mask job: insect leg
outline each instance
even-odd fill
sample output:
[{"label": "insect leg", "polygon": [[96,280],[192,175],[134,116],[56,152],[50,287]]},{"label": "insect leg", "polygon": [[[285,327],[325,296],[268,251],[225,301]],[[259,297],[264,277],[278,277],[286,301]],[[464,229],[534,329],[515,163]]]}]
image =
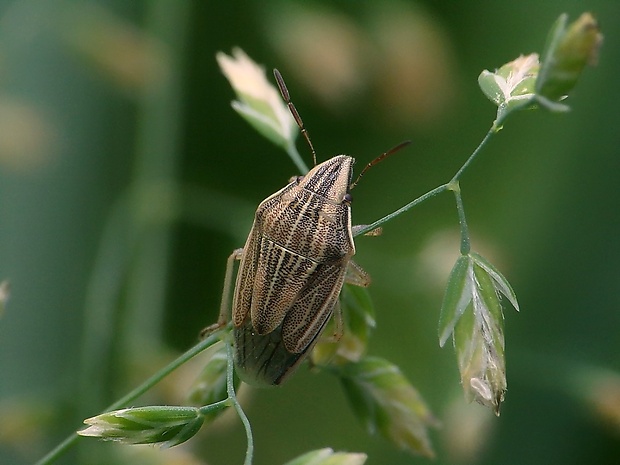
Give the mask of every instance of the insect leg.
[{"label": "insect leg", "polygon": [[341,339],[344,334],[344,324],[342,311],[339,300],[338,300],[334,306],[332,318],[334,322],[334,331],[332,337],[333,342],[337,342]]},{"label": "insect leg", "polygon": [[361,287],[367,287],[370,285],[371,281],[370,275],[365,271],[358,264],[351,260],[348,264],[345,277],[345,281],[346,283]]},{"label": "insect leg", "polygon": [[233,282],[233,275],[234,261],[242,259],[244,248],[234,250],[227,260],[222,297],[220,306],[220,310],[217,322],[203,329],[200,333],[200,337],[203,338],[213,332],[223,327],[227,324],[229,319],[228,316],[230,312],[230,305],[231,289]]},{"label": "insect leg", "polygon": [[[376,236],[380,236],[383,232],[381,227],[377,227],[377,228],[371,230],[365,233],[364,232],[364,236],[370,236],[374,237]],[[357,232],[358,231],[362,230],[368,226],[369,225],[353,225],[351,229],[353,235],[355,236]]]}]

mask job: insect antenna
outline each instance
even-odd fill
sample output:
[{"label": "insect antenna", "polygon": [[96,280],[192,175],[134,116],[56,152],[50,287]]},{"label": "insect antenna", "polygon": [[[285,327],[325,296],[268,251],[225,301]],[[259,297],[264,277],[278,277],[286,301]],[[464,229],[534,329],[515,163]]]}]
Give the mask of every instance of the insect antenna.
[{"label": "insect antenna", "polygon": [[409,140],[402,142],[396,146],[389,150],[383,153],[367,164],[360,173],[355,181],[349,187],[350,190],[354,188],[358,183],[362,177],[370,168],[396,152],[409,145],[412,142]]},{"label": "insect antenna", "polygon": [[273,72],[279,89],[282,96],[298,126],[299,126],[301,132],[305,138],[311,150],[314,164],[316,167],[316,152],[314,148],[308,133],[298,112],[296,108],[290,99],[290,95],[282,76],[278,70],[274,68]]}]

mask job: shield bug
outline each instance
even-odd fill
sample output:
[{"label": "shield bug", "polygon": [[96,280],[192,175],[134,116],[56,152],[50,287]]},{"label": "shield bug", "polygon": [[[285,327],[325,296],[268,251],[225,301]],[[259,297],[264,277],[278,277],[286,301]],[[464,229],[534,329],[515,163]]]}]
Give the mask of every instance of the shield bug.
[{"label": "shield bug", "polygon": [[292,178],[287,185],[260,203],[255,214],[254,222],[243,249],[235,250],[228,260],[220,317],[215,327],[225,324],[229,309],[229,297],[234,260],[240,260],[234,291],[232,306],[232,318],[235,348],[235,362],[239,375],[244,381],[257,385],[277,385],[283,382],[307,356],[323,331],[335,308],[345,280],[364,287],[370,284],[370,278],[362,269],[351,261],[355,251],[351,221],[351,196],[349,192],[369,167],[410,142],[405,142],[375,159],[363,169],[356,181],[352,183],[353,157],[340,155],[316,165],[316,152],[279,72],[273,71],[281,93],[311,150],[315,165],[306,175]]}]

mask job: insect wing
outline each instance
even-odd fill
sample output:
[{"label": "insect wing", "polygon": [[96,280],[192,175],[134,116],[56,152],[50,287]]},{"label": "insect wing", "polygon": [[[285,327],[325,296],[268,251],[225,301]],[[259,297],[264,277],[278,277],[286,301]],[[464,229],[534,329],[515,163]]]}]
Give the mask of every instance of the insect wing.
[{"label": "insect wing", "polygon": [[287,313],[282,324],[272,331],[265,334],[258,334],[254,329],[251,318],[247,318],[239,328],[235,328],[235,359],[238,371],[243,380],[255,385],[279,385],[300,365],[316,342],[332,313],[344,280],[344,267],[339,264],[322,264],[310,277],[307,284]]},{"label": "insect wing", "polygon": [[258,264],[261,251],[261,247],[263,236],[262,232],[264,227],[264,211],[273,208],[274,204],[278,202],[278,198],[293,187],[293,183],[289,184],[266,199],[258,206],[252,228],[249,234],[244,247],[244,252],[239,267],[235,287],[232,310],[232,320],[235,327],[239,327],[250,312],[254,298],[255,279],[258,272]]},{"label": "insect wing", "polygon": [[312,260],[284,248],[268,238],[263,237],[261,240],[260,251],[255,279],[251,309],[251,316],[256,332],[261,335],[272,331],[281,324],[283,320],[314,273],[318,264]]},{"label": "insect wing", "polygon": [[319,269],[310,277],[307,284],[292,307],[287,313],[282,326],[282,336],[287,350],[295,353],[306,352],[317,338],[331,315],[333,309],[343,285],[347,260],[344,259],[335,263],[328,263],[320,265]]},{"label": "insect wing", "polygon": [[259,235],[256,229],[256,225],[254,225],[251,230],[243,250],[244,252],[240,263],[236,281],[232,310],[232,320],[235,327],[239,327],[243,323],[250,311],[252,299],[253,285],[255,277],[258,259],[258,251],[259,253],[258,243]]}]

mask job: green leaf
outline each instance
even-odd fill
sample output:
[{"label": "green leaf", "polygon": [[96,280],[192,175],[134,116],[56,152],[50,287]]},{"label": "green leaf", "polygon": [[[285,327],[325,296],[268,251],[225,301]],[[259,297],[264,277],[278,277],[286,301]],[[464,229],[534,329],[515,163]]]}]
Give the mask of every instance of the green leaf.
[{"label": "green leaf", "polygon": [[481,312],[480,316],[484,331],[487,337],[486,339],[492,342],[496,354],[503,358],[504,354],[504,347],[503,324],[504,318],[501,303],[493,281],[488,273],[481,267],[474,265],[473,269],[476,282],[476,294],[480,300],[478,307]]},{"label": "green leaf", "polygon": [[487,98],[493,102],[497,106],[503,103],[504,99],[503,93],[496,79],[496,74],[489,71],[485,69],[481,73],[478,78],[478,82],[479,86]]},{"label": "green leaf", "polygon": [[366,462],[367,456],[362,453],[353,453],[335,452],[329,448],[325,448],[306,453],[286,463],[285,465],[362,465]]},{"label": "green leaf", "polygon": [[459,320],[454,329],[453,336],[453,340],[462,381],[465,391],[466,396],[470,402],[473,399],[468,395],[469,391],[467,386],[469,383],[469,373],[479,371],[478,366],[472,370],[470,366],[474,360],[478,361],[478,357],[474,357],[478,347],[479,340],[475,337],[476,333],[476,320],[474,314],[474,307],[471,300],[470,303]]},{"label": "green leaf", "polygon": [[439,335],[440,345],[442,348],[453,331],[456,324],[468,305],[472,298],[471,289],[472,284],[471,269],[471,258],[467,255],[461,255],[457,260],[451,272],[441,308],[439,324]]},{"label": "green leaf", "polygon": [[359,360],[365,353],[370,335],[375,326],[375,311],[367,288],[345,284],[342,289],[339,301],[341,318],[344,326],[341,330],[340,339],[335,339],[333,335],[337,332],[335,319],[338,319],[337,310],[328,324],[323,336],[316,345],[311,353],[312,361],[315,365],[341,364]]},{"label": "green leaf", "polygon": [[479,86],[485,95],[498,106],[498,113],[497,120],[502,120],[512,111],[533,107],[535,96],[534,88],[539,67],[538,54],[531,54],[526,56],[521,56],[510,62],[505,64],[493,73],[487,70],[483,70],[478,79]]},{"label": "green leaf", "polygon": [[375,315],[375,310],[368,288],[354,285],[345,284],[341,297],[341,301],[345,309],[351,316],[349,325],[355,332],[358,327],[360,332],[370,332],[376,326]]},{"label": "green leaf", "polygon": [[519,307],[516,295],[508,280],[501,274],[498,269],[482,256],[474,252],[473,251],[470,255],[473,259],[476,265],[477,265],[486,271],[493,281],[496,290],[506,297],[514,308],[519,312]]},{"label": "green leaf", "polygon": [[345,284],[341,293],[340,300],[343,317],[345,324],[345,331],[343,335],[344,340],[340,342],[338,352],[342,357],[348,361],[357,361],[364,355],[370,335],[376,324],[374,307],[368,289],[363,287]]},{"label": "green leaf", "polygon": [[350,363],[341,367],[340,374],[345,393],[353,410],[370,433],[378,432],[384,437],[400,448],[432,458],[434,454],[428,435],[428,427],[438,425],[430,410],[415,388],[408,381],[397,367],[388,361],[375,357],[367,357],[356,363]]}]

